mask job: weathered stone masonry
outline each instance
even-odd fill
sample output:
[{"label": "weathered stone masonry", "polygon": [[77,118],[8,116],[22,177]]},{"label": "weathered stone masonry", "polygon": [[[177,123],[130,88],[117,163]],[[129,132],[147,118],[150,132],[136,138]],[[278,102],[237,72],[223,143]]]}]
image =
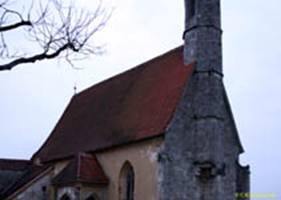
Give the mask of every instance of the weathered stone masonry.
[{"label": "weathered stone masonry", "polygon": [[185,3],[187,13],[186,14],[184,38],[185,42],[184,61],[186,65],[195,62],[195,67],[193,75],[187,83],[183,96],[165,136],[165,147],[160,158],[161,171],[163,179],[160,182],[161,200],[235,200],[235,192],[249,192],[249,172],[247,167],[241,167],[239,164],[239,155],[243,152],[223,84],[222,55],[220,8],[220,0],[186,0]]}]

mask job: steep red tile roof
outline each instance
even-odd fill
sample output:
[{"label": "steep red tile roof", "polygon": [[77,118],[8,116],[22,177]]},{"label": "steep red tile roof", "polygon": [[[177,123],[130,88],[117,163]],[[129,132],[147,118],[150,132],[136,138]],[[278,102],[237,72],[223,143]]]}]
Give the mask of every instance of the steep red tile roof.
[{"label": "steep red tile roof", "polygon": [[43,145],[32,158],[39,158],[43,161],[49,161],[64,158],[75,155],[79,152],[88,152],[100,150],[114,146],[158,136],[164,133],[182,93],[185,84],[193,71],[193,65],[185,66],[183,63],[182,46],[128,71],[98,84],[74,96],[52,133]]},{"label": "steep red tile roof", "polygon": [[4,170],[13,171],[21,171],[25,169],[29,164],[30,164],[32,163],[28,160],[24,160],[10,159],[0,159],[0,171]]},{"label": "steep red tile roof", "polygon": [[78,156],[69,163],[53,180],[53,184],[56,185],[67,185],[75,183],[82,183],[101,184],[107,184],[108,180],[103,170],[96,157],[91,155],[85,154],[78,154]]}]

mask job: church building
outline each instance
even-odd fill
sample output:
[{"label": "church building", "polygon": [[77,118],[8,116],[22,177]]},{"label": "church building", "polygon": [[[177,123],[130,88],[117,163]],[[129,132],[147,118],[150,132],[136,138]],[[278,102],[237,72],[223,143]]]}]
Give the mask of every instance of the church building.
[{"label": "church building", "polygon": [[249,194],[249,166],[244,167],[239,164],[239,157],[243,150],[223,82],[222,53],[222,36],[220,6],[220,0],[185,0],[186,19],[185,17],[184,45],[176,48],[151,60],[93,86],[73,96],[69,104],[54,129],[39,150],[34,154],[30,160],[18,160],[0,159],[0,200],[6,200],[228,200],[249,199],[236,194]]}]

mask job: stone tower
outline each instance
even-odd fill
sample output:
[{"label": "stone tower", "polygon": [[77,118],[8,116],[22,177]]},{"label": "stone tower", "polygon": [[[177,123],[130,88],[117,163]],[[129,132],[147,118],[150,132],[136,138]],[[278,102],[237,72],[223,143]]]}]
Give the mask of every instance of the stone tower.
[{"label": "stone tower", "polygon": [[185,90],[179,105],[166,133],[164,148],[160,156],[160,171],[161,175],[160,188],[161,200],[233,200],[237,199],[237,193],[249,193],[249,168],[240,166],[239,161],[239,156],[243,151],[227,97],[223,83],[222,56],[222,48],[221,35],[222,37],[220,10],[220,0],[185,0],[185,7],[186,13],[184,37],[184,63],[188,65],[193,63],[194,71],[192,78],[186,84]]},{"label": "stone tower", "polygon": [[185,8],[186,12],[185,27],[184,37],[185,43],[185,49],[184,60],[186,64],[190,64],[192,61],[196,61],[197,65],[196,70],[202,72],[215,72],[222,75],[222,47],[221,38],[222,32],[221,28],[220,5],[220,0],[185,0]]}]

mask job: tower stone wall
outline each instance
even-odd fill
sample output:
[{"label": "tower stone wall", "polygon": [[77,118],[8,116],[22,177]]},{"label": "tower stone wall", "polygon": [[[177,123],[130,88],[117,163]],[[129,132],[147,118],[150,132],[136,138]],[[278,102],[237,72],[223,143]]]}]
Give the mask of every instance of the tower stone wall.
[{"label": "tower stone wall", "polygon": [[186,12],[185,25],[184,38],[185,42],[184,55],[184,62],[188,64],[196,60],[197,64],[196,71],[200,72],[204,72],[213,71],[222,74],[222,36],[221,23],[220,4],[220,0],[185,0],[185,8]]},{"label": "tower stone wall", "polygon": [[[241,181],[248,179],[248,169],[236,167],[239,160],[239,154],[243,152],[230,108],[223,82],[221,29],[220,6],[220,0],[185,0],[186,13],[184,39],[185,43],[184,48],[184,63],[187,65],[194,62],[195,66],[194,72],[190,80],[186,83],[186,87],[184,93],[175,113],[174,117],[167,130],[163,152],[160,157],[161,175],[160,186],[161,200],[235,200],[239,186],[247,187]],[[238,169],[243,169],[244,173],[239,172]],[[246,188],[243,192],[248,192]]]}]

